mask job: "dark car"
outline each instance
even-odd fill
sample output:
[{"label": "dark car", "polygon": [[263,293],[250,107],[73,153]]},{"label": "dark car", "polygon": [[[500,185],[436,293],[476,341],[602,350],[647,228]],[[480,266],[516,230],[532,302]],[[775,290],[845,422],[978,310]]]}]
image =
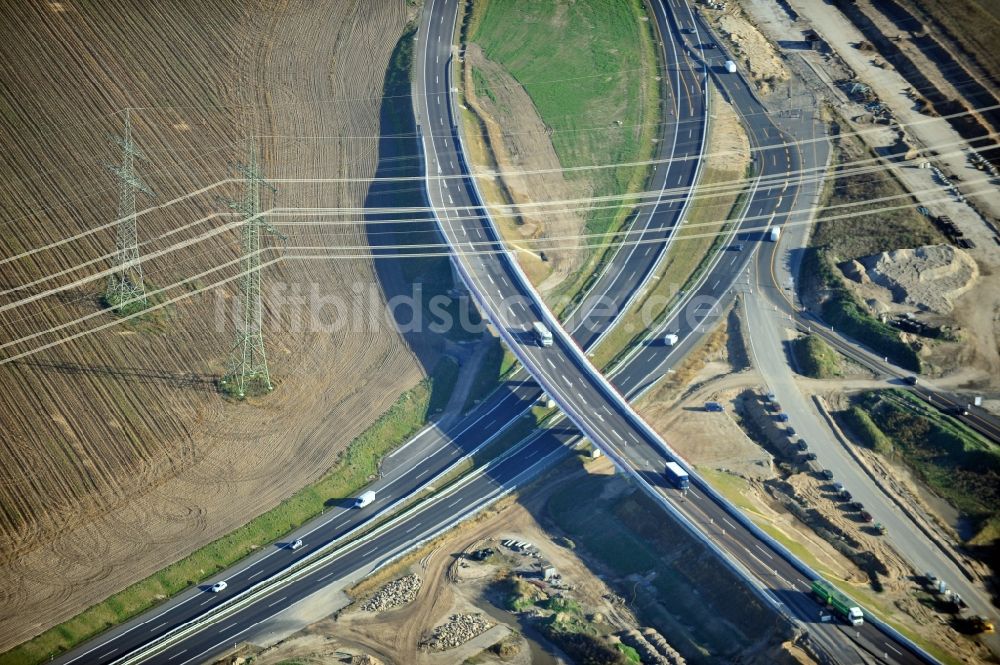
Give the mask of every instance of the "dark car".
[{"label": "dark car", "polygon": [[855,512],[859,512],[864,511],[864,507],[862,503],[854,501],[855,502],[848,503],[847,506],[848,509]]},{"label": "dark car", "polygon": [[958,406],[947,408],[946,414],[953,416],[969,416],[969,411],[966,407]]},{"label": "dark car", "polygon": [[904,378],[903,381],[905,384],[913,386],[917,384],[918,378],[916,375],[911,375]]},{"label": "dark car", "polygon": [[847,489],[843,490],[839,493],[840,498],[845,501],[851,501],[852,499],[852,495]]},{"label": "dark car", "polygon": [[785,429],[786,436],[790,438],[795,436],[796,432],[794,428],[790,426]]},{"label": "dark car", "polygon": [[784,413],[779,413],[776,417],[777,421],[780,422],[788,422],[790,418],[789,418],[788,414]]},{"label": "dark car", "polygon": [[813,461],[817,459],[817,458],[816,454],[812,452],[808,452],[803,456],[805,460],[809,461]]},{"label": "dark car", "polygon": [[833,472],[827,469],[825,469],[820,472],[820,475],[826,480],[832,480],[833,478]]},{"label": "dark car", "polygon": [[806,441],[802,439],[800,439],[797,443],[797,448],[801,451],[807,451],[808,449],[808,445]]},{"label": "dark car", "polygon": [[868,523],[872,522],[874,518],[871,514],[866,511],[861,511],[860,516],[861,520]]}]

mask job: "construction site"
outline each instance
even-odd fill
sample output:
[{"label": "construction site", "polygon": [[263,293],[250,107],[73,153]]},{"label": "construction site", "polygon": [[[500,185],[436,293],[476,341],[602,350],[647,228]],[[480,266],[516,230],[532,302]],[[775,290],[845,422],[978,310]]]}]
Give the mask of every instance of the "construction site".
[{"label": "construction site", "polygon": [[2,188],[0,213],[0,663],[441,664],[1000,663],[1000,335],[999,56],[1000,4],[967,0],[726,0],[538,0],[314,0],[145,3],[116,0],[11,4],[0,27]]}]

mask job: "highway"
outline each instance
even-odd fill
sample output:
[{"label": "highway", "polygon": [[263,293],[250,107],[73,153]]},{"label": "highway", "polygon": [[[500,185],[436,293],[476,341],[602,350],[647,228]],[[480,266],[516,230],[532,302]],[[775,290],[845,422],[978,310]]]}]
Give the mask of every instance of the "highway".
[{"label": "highway", "polygon": [[[285,542],[273,544],[197,588],[186,591],[141,616],[114,629],[59,658],[57,662],[108,663],[225,602],[229,598],[286,570],[293,563],[309,556],[319,546],[336,541],[354,529],[420,492],[430,481],[501,434],[543,395],[525,372],[520,371],[465,418],[443,429],[428,427],[383,462],[381,477],[369,487],[378,493],[374,504],[362,510],[352,510],[346,501],[332,507],[326,515],[288,536],[287,542],[300,537],[306,545],[295,552],[285,549]],[[660,197],[640,207],[629,228],[640,232],[646,243],[616,251],[575,311],[574,333],[582,345],[589,348],[613,323],[658,264],[688,200],[673,196],[665,202]],[[663,41],[665,116],[658,142],[663,167],[657,169],[646,189],[673,189],[690,186],[696,181],[705,128],[703,82],[693,73],[691,59],[669,38],[676,30],[663,5],[653,4],[659,32],[669,37]],[[224,594],[208,594],[207,587],[220,578],[229,584]],[[372,207],[391,207],[392,189],[386,185],[382,200]],[[497,482],[502,484],[508,476],[500,475]],[[543,446],[547,440],[541,439],[536,445]]]},{"label": "highway", "polygon": [[[417,81],[425,86],[416,114],[423,128],[428,174],[441,174],[447,178],[428,177],[429,196],[444,236],[459,251],[454,262],[485,313],[538,383],[552,396],[569,419],[662,505],[674,514],[680,513],[725,551],[719,562],[750,573],[776,602],[801,620],[812,623],[810,631],[816,641],[837,658],[851,658],[838,625],[815,623],[817,608],[806,592],[808,585],[801,566],[793,563],[705,484],[695,479],[696,489],[681,496],[663,486],[663,464],[672,458],[663,442],[589,363],[579,347],[556,323],[500,241],[490,220],[482,213],[472,180],[452,177],[466,175],[462,152],[454,136],[426,133],[455,124],[450,105],[441,100],[450,82],[448,60],[455,24],[433,16],[434,4],[445,6],[441,11],[450,15],[452,0],[431,0]],[[764,176],[796,173],[799,169],[798,152],[781,145],[786,141],[754,96],[734,77],[719,77],[729,98],[740,108],[758,147],[758,169]],[[787,217],[794,204],[798,184],[787,178],[783,183],[754,190],[748,205],[752,218],[764,219],[769,211],[777,224]],[[867,624],[854,631],[854,642],[893,662],[919,662],[919,658],[900,643]],[[630,372],[615,377],[619,388],[635,379],[649,380],[649,369],[662,366],[663,345],[647,344],[629,364]],[[706,301],[723,297],[753,252],[744,252],[745,261],[733,260],[721,269],[731,277],[713,271],[714,282],[702,282]],[[552,347],[538,345],[529,332],[534,321],[544,321],[555,333]],[[484,242],[493,243],[499,253],[486,255],[461,252]],[[696,328],[701,321],[690,315],[685,322]],[[692,28],[697,36],[699,25],[689,24]]]},{"label": "highway", "polygon": [[[462,258],[463,268],[475,292],[488,294],[483,306],[497,317],[497,325],[526,356],[526,362],[550,394],[564,396],[566,410],[582,428],[612,454],[641,470],[644,481],[654,487],[658,496],[710,534],[714,541],[765,585],[793,613],[803,619],[820,644],[843,662],[861,662],[854,645],[891,662],[921,662],[914,655],[867,624],[860,632],[838,624],[816,624],[817,605],[803,589],[808,586],[799,569],[788,563],[716,502],[701,484],[685,497],[662,486],[662,467],[666,455],[656,440],[592,373],[578,347],[561,335],[549,350],[536,346],[525,332],[532,321],[547,317],[523,286],[509,257],[503,255]],[[346,553],[272,594],[249,603],[232,622],[221,622],[156,655],[152,662],[191,663],[245,635],[260,621],[316,590],[325,579],[335,579],[372,564],[452,522],[461,508],[470,509],[512,486],[562,453],[564,444],[579,434],[568,426],[554,433],[543,433],[514,456],[463,487],[459,496],[440,502]],[[453,24],[454,0],[429,3],[420,35],[421,72],[417,80],[428,87],[414,98],[425,102],[420,125],[450,129],[423,134],[432,173],[464,176],[464,163],[456,145],[446,87]],[[721,309],[709,307],[687,309],[664,326],[685,336],[682,343],[669,349],[658,343],[644,344],[613,378],[622,393],[635,395],[653,383],[671,360],[693,342],[705,323]],[[429,180],[431,199],[442,212],[442,230],[453,243],[489,242],[501,247],[487,219],[483,218],[468,180]],[[482,430],[494,431],[539,396],[538,389],[530,384],[511,388],[495,396],[454,436],[455,450],[467,452],[483,442]],[[318,533],[297,553],[273,549],[248,562],[238,578],[227,578],[234,592],[247,586],[249,576],[266,578],[254,568],[261,561],[276,561],[309,555],[309,550],[391,502],[384,494],[377,505],[348,516],[341,507],[328,518],[322,538]],[[75,658],[88,662],[113,662],[156,634],[179,624],[177,617],[156,616],[122,629],[123,639],[102,645],[108,652],[94,648]],[[723,253],[692,298],[731,298],[730,288],[751,260],[752,250]],[[787,173],[796,171],[795,154],[778,145],[784,140],[763,114],[759,117],[760,133],[776,147],[760,152],[759,167],[765,173]],[[791,200],[783,205],[784,195],[794,197],[794,182],[759,190],[748,203],[752,216],[774,209],[776,223],[791,211]],[[174,606],[214,606],[216,597],[194,589],[173,601]],[[433,477],[433,471],[416,464],[388,480],[402,487],[416,476]],[[430,432],[412,443],[406,459],[420,459],[414,452],[434,448]],[[761,237],[761,224],[756,221],[737,231],[747,242]],[[443,468],[446,464],[438,455],[427,455]],[[432,109],[433,100],[442,100],[440,109]]]}]

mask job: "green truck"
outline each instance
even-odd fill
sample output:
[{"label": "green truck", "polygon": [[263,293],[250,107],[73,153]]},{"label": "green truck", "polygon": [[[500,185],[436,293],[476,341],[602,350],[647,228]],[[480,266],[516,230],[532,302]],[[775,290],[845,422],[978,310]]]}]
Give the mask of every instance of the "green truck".
[{"label": "green truck", "polygon": [[852,603],[846,596],[824,580],[820,579],[812,582],[811,588],[816,597],[824,604],[848,621],[851,625],[858,626],[864,623],[863,614],[860,608]]}]

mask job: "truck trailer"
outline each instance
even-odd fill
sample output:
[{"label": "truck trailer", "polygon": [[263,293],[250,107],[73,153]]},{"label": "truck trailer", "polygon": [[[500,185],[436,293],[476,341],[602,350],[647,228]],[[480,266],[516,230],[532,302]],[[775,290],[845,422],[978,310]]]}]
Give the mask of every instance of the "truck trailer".
[{"label": "truck trailer", "polygon": [[726,60],[724,66],[727,73],[736,73],[737,69],[735,62],[731,60]]},{"label": "truck trailer", "polygon": [[772,242],[777,242],[780,236],[780,227],[775,226],[770,228],[769,235],[769,240]]},{"label": "truck trailer", "polygon": [[811,587],[812,591],[818,599],[853,626],[859,626],[864,623],[863,614],[860,608],[852,603],[846,596],[823,579],[813,581]]},{"label": "truck trailer", "polygon": [[553,337],[551,332],[544,323],[537,321],[532,324],[532,330],[538,344],[543,347],[549,347],[553,345]]},{"label": "truck trailer", "polygon": [[690,484],[690,478],[687,472],[675,462],[667,462],[665,466],[665,475],[668,480],[679,489],[684,490],[688,488]]}]

